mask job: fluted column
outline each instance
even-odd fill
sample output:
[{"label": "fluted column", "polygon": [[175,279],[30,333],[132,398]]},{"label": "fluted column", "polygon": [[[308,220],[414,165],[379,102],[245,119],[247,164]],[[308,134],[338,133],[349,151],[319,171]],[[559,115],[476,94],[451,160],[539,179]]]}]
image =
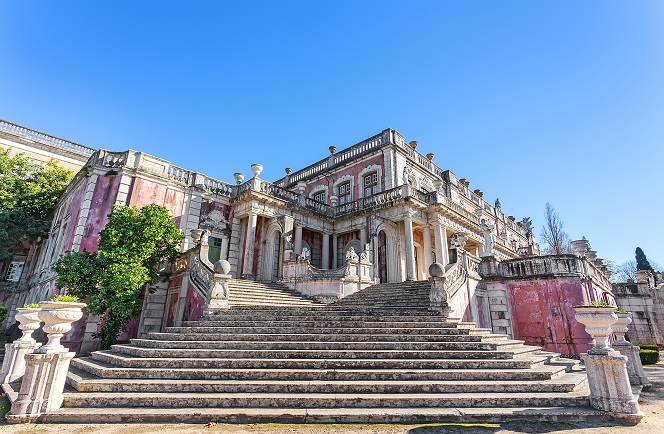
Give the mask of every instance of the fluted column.
[{"label": "fluted column", "polygon": [[322,233],[322,256],[321,254],[322,259],[321,268],[324,269],[328,269],[330,268],[329,263],[329,239],[330,235],[326,233]]},{"label": "fluted column", "polygon": [[416,279],[415,261],[415,255],[413,233],[413,229],[412,218],[410,214],[406,214],[404,218],[405,243],[406,267],[406,280],[412,281]]},{"label": "fluted column", "polygon": [[424,243],[423,241],[424,255],[424,259],[423,270],[424,274],[428,277],[428,271],[429,267],[433,262],[432,256],[431,239],[431,234],[430,229],[428,223],[422,228]]},{"label": "fluted column", "polygon": [[245,238],[245,242],[243,266],[242,278],[253,280],[254,278],[253,274],[254,250],[257,221],[257,214],[251,211],[249,214]]},{"label": "fluted column", "polygon": [[447,238],[445,229],[440,221],[434,221],[434,234],[436,254],[437,259],[436,260],[444,266],[448,265],[449,261],[448,252]]}]

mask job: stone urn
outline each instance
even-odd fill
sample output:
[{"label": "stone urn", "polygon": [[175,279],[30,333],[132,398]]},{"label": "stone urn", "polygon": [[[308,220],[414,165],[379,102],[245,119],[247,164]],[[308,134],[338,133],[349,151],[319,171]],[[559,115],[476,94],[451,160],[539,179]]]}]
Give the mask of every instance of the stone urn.
[{"label": "stone urn", "polygon": [[243,173],[237,172],[233,175],[237,185],[240,185],[243,181],[245,179],[245,175]]},{"label": "stone urn", "polygon": [[44,332],[48,334],[48,342],[38,350],[41,353],[58,353],[69,351],[59,342],[64,334],[70,331],[72,327],[72,323],[82,318],[83,314],[82,309],[87,306],[85,303],[75,302],[66,302],[40,301],[42,308],[38,313],[38,318],[45,323],[43,328]]},{"label": "stone urn", "polygon": [[632,320],[632,312],[615,312],[618,319],[611,327],[616,336],[616,340],[613,344],[614,346],[618,345],[627,345],[631,346],[631,343],[625,339],[625,335],[628,331],[628,327]]},{"label": "stone urn", "polygon": [[584,325],[586,331],[595,341],[595,346],[587,353],[594,355],[606,355],[615,351],[609,346],[608,339],[612,332],[611,326],[619,319],[615,312],[615,307],[611,306],[604,307],[598,306],[575,306],[575,317],[578,322]]},{"label": "stone urn", "polygon": [[251,170],[254,175],[254,177],[258,177],[262,171],[263,170],[263,166],[260,164],[256,163],[251,165]]},{"label": "stone urn", "polygon": [[32,337],[32,333],[40,327],[41,320],[38,318],[38,313],[42,308],[17,308],[17,313],[15,318],[19,323],[19,328],[23,333],[22,337],[16,340],[18,342],[26,342],[35,343],[36,341]]},{"label": "stone urn", "polygon": [[197,246],[201,241],[201,238],[204,231],[205,230],[199,229],[192,229],[190,232],[192,239]]}]

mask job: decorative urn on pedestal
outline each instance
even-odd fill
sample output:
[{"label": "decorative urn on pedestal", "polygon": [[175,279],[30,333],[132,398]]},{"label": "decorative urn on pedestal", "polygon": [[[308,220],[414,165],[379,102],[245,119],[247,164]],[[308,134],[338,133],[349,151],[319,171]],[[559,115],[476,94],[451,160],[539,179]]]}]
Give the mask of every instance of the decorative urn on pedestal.
[{"label": "decorative urn on pedestal", "polygon": [[614,343],[614,345],[630,345],[632,344],[625,339],[625,335],[628,331],[628,327],[632,320],[632,312],[622,312],[616,311],[615,313],[618,319],[611,327],[617,338]]},{"label": "decorative urn on pedestal", "polygon": [[45,323],[43,328],[44,332],[48,334],[48,342],[37,351],[40,353],[54,353],[65,352],[68,350],[59,342],[64,334],[70,331],[72,327],[72,323],[82,318],[83,314],[82,309],[87,306],[85,303],[66,301],[39,301],[42,308],[38,313],[38,318]]},{"label": "decorative urn on pedestal", "polygon": [[29,342],[34,343],[35,341],[31,334],[40,327],[41,320],[38,318],[38,313],[42,308],[17,308],[17,313],[14,318],[19,322],[19,329],[22,330],[23,334],[20,338],[15,341],[19,342]]},{"label": "decorative urn on pedestal", "polygon": [[615,312],[615,307],[600,303],[594,305],[573,306],[576,312],[575,317],[578,322],[584,325],[586,331],[595,341],[595,346],[587,353],[594,355],[606,355],[614,351],[610,346],[608,342],[608,338],[613,331],[611,326],[619,319]]}]

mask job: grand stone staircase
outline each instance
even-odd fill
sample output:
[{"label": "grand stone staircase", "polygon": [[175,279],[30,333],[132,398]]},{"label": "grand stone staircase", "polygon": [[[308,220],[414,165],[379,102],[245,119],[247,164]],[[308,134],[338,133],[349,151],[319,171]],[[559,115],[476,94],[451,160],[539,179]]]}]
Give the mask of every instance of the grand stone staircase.
[{"label": "grand stone staircase", "polygon": [[95,352],[89,357],[72,359],[63,407],[39,418],[49,422],[126,422],[135,421],[208,422],[304,422],[369,423],[468,421],[493,421],[523,419],[557,419],[576,420],[603,416],[589,407],[585,373],[574,364],[556,360],[556,356],[469,323],[443,319],[424,311],[422,302],[428,287],[423,282],[395,285],[376,285],[329,306],[239,306],[149,335],[148,339],[133,339],[131,345],[114,345],[112,350]]},{"label": "grand stone staircase", "polygon": [[277,283],[261,283],[247,280],[237,279],[232,279],[229,283],[229,304],[231,307],[246,306],[320,306],[320,304],[305,298],[300,294],[284,285]]}]

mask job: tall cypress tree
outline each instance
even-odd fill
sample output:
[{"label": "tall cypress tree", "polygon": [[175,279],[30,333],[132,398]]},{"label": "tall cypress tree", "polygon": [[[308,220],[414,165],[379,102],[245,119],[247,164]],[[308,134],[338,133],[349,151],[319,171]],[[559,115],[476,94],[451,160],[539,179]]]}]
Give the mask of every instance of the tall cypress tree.
[{"label": "tall cypress tree", "polygon": [[635,253],[636,260],[637,264],[637,270],[646,270],[654,272],[654,270],[647,259],[645,254],[641,248],[637,246]]}]

